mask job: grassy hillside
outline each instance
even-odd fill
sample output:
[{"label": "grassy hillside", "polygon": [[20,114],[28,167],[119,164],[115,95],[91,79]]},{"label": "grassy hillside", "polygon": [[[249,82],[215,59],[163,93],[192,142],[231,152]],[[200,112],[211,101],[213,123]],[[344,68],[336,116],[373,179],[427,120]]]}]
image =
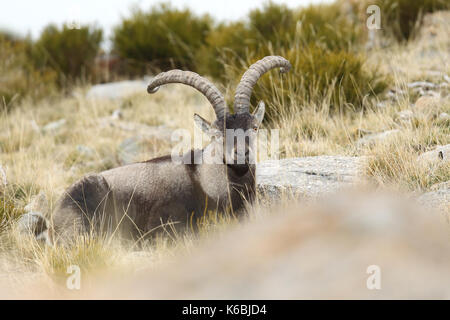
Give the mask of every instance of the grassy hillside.
[{"label": "grassy hillside", "polygon": [[[238,223],[243,223],[244,231],[262,227],[272,230],[269,224],[283,209],[269,210],[273,204],[262,196],[243,222],[227,216],[208,215],[202,222],[199,235],[190,233],[174,238],[161,238],[141,246],[111,238],[80,238],[78,244],[72,248],[42,246],[32,238],[26,239],[19,236],[14,223],[34,197],[41,193],[48,198],[48,209],[44,213],[49,216],[57,200],[69,185],[90,172],[97,172],[126,163],[124,152],[129,153],[135,162],[170,153],[173,142],[159,135],[142,135],[142,126],[165,128],[184,128],[194,133],[193,114],[198,113],[212,121],[214,114],[207,101],[193,89],[178,85],[163,87],[156,95],[136,94],[122,100],[92,100],[85,97],[89,86],[77,86],[70,95],[56,95],[36,102],[28,96],[12,109],[4,106],[0,114],[0,163],[5,170],[8,183],[0,193],[0,297],[13,294],[34,296],[29,287],[46,288],[50,297],[64,291],[67,266],[78,264],[86,277],[86,286],[93,285],[105,275],[125,275],[144,268],[152,270],[182,258],[219,235],[232,233]],[[425,17],[424,26],[416,37],[408,42],[381,46],[363,53],[361,71],[374,70],[388,85],[388,90],[371,96],[359,96],[362,108],[356,108],[345,99],[336,98],[332,91],[341,84],[334,82],[320,82],[331,90],[315,94],[308,82],[302,87],[299,79],[296,73],[284,80],[274,71],[263,78],[256,92],[256,98],[265,98],[272,116],[264,127],[280,129],[281,158],[323,155],[346,155],[366,157],[365,171],[360,174],[364,185],[411,194],[427,192],[450,179],[450,162],[427,163],[417,159],[420,155],[441,145],[450,144],[450,120],[444,116],[450,114],[450,81],[443,75],[450,75],[449,11]],[[229,100],[234,94],[233,85],[256,55],[240,62],[244,66],[229,65],[228,83],[222,86]],[[431,90],[436,94],[418,102],[421,93],[409,85],[416,81],[429,81],[437,86]],[[288,236],[298,234],[299,230],[287,230],[279,228],[280,243],[268,243],[267,247],[279,245],[281,251],[289,245]],[[313,229],[320,233],[320,242],[341,235],[341,231],[327,233],[326,223],[321,219]],[[365,143],[364,136],[394,130],[387,138]],[[287,227],[291,218],[298,224],[308,219],[298,221],[295,214],[303,204],[293,204],[293,213],[280,223]],[[353,241],[364,237],[355,233],[353,240],[345,240],[341,244],[348,249]],[[112,121],[111,115],[120,108],[123,117]],[[305,250],[299,257],[307,257],[315,252]],[[208,261],[207,251],[202,251],[202,261]],[[417,223],[414,230],[427,236]],[[384,247],[374,247],[365,242],[369,251]],[[236,237],[244,237],[245,232],[236,232]],[[421,271],[425,272],[433,265],[425,265]],[[411,260],[421,258],[422,251]],[[286,198],[281,202],[290,203],[292,199]],[[175,288],[177,283],[174,279],[170,287]],[[229,258],[243,258],[238,254]]]}]

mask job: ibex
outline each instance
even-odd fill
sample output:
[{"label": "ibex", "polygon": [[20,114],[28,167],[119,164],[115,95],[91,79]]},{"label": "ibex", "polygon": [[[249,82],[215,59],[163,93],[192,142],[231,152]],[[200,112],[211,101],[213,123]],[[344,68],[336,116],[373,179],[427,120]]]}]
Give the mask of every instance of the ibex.
[{"label": "ibex", "polygon": [[[287,72],[291,67],[290,62],[280,56],[268,56],[253,64],[244,74],[235,92],[234,114],[229,112],[224,97],[216,87],[206,79],[193,72],[176,70],[161,73],[152,79],[146,91],[154,94],[162,84],[179,83],[191,86],[203,94],[210,102],[215,112],[217,119],[211,124],[197,114],[194,115],[194,121],[207,134],[212,137],[211,143],[202,150],[192,150],[183,155],[183,163],[174,163],[169,155],[143,162],[127,165],[85,177],[68,188],[58,203],[53,215],[49,234],[53,242],[70,240],[77,234],[92,231],[119,230],[127,237],[138,238],[150,233],[165,223],[173,222],[182,225],[202,215],[208,210],[224,211],[229,208],[235,212],[243,209],[246,201],[251,202],[255,195],[255,164],[249,162],[249,153],[254,147],[254,139],[245,140],[245,162],[239,163],[236,157],[237,146],[226,142],[226,131],[230,129],[241,129],[255,135],[263,119],[265,108],[261,102],[253,113],[249,112],[251,94],[254,86],[259,78],[270,69],[279,68],[281,72]],[[222,163],[199,163],[196,158],[201,156],[206,152],[210,152],[217,147],[224,148]]]}]

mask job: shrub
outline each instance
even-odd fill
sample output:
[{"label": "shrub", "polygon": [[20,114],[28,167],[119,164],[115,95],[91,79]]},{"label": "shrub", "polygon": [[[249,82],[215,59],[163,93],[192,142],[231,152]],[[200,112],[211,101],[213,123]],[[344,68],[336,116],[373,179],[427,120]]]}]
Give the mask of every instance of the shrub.
[{"label": "shrub", "polygon": [[196,60],[203,63],[197,67],[202,74],[207,73],[220,80],[229,79],[225,65],[235,67],[240,66],[249,57],[257,55],[262,56],[288,49],[299,44],[307,46],[311,44],[331,50],[354,50],[361,42],[363,33],[359,24],[349,19],[341,13],[338,4],[311,6],[299,10],[291,9],[285,6],[267,2],[262,8],[253,10],[249,13],[246,21],[242,21],[219,25],[209,33],[205,44],[198,52]]},{"label": "shrub", "polygon": [[201,74],[209,75],[220,80],[225,80],[225,71],[224,67],[225,63],[230,64],[236,64],[239,59],[241,59],[247,55],[248,51],[255,47],[255,40],[251,37],[250,30],[244,22],[232,22],[234,23],[221,24],[210,31],[203,46],[197,51],[195,60],[196,60],[198,64],[196,70]]},{"label": "shrub", "polygon": [[377,0],[376,3],[381,8],[382,28],[395,37],[398,41],[404,41],[410,39],[414,34],[415,29],[422,24],[423,16],[424,14],[440,10],[450,9],[450,2],[447,0],[423,0],[419,1],[401,0]]},{"label": "shrub", "polygon": [[39,69],[50,68],[58,74],[59,85],[64,85],[68,84],[80,78],[90,80],[96,55],[99,51],[102,38],[102,30],[93,26],[82,26],[78,29],[72,29],[65,25],[60,28],[54,25],[49,25],[44,29],[39,38],[33,46],[31,54],[36,67]]},{"label": "shrub", "polygon": [[26,96],[34,98],[40,98],[51,94],[55,89],[54,85],[56,77],[56,73],[48,69],[37,69],[32,62],[30,58],[30,53],[32,45],[31,40],[18,38],[8,34],[0,33],[0,104],[9,109]]},{"label": "shrub", "polygon": [[289,45],[289,35],[295,34],[296,22],[295,12],[284,5],[278,5],[271,2],[266,2],[262,9],[255,9],[251,11],[248,16],[250,33],[257,42],[256,44],[261,41],[265,43],[269,42],[278,46],[283,45],[281,46]]},{"label": "shrub", "polygon": [[[373,96],[384,91],[387,86],[386,80],[376,71],[365,68],[363,56],[345,51],[332,51],[313,44],[305,46],[299,45],[290,49],[279,48],[271,54],[280,54],[292,62],[293,68],[289,73],[279,76],[274,72],[261,78],[255,87],[252,99],[252,105],[261,99],[267,103],[267,119],[275,120],[281,108],[289,108],[293,106],[302,106],[314,103],[320,105],[324,100],[328,103],[330,112],[343,111],[347,109],[356,110],[363,108],[363,100],[368,96]],[[234,71],[230,75],[230,81],[241,76],[243,66],[230,68]],[[248,65],[259,59],[255,57],[248,60]]]},{"label": "shrub", "polygon": [[297,35],[304,44],[315,44],[331,50],[348,50],[355,51],[362,42],[364,33],[363,26],[359,21],[352,19],[347,15],[343,13],[339,3],[312,5],[302,9],[297,13],[296,18],[300,23],[300,28]]},{"label": "shrub", "polygon": [[143,74],[152,68],[166,69],[171,68],[184,68],[195,70],[195,53],[205,42],[206,37],[211,28],[211,19],[207,16],[197,17],[189,9],[180,10],[171,8],[168,4],[160,4],[151,8],[149,12],[144,12],[139,9],[135,9],[130,18],[126,18],[114,30],[113,39],[113,51],[126,61],[127,66],[131,74]]}]

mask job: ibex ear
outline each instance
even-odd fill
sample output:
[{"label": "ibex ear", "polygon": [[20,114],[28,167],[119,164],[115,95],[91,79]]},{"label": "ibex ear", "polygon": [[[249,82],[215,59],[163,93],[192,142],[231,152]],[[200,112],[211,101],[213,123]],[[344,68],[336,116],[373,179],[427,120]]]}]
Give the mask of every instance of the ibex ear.
[{"label": "ibex ear", "polygon": [[265,105],[263,101],[260,101],[258,104],[258,105],[253,114],[253,115],[256,119],[259,125],[261,124],[264,117],[265,109]]},{"label": "ibex ear", "polygon": [[220,136],[220,131],[212,126],[210,123],[199,115],[198,114],[194,114],[194,121],[198,128],[199,128],[206,134],[211,137],[216,137]]}]

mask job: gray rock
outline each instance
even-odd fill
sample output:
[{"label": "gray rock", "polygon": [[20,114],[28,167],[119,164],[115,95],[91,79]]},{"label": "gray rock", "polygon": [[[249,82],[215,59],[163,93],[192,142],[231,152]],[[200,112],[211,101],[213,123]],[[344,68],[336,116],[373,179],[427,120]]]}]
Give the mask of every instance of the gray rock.
[{"label": "gray rock", "polygon": [[376,107],[382,109],[387,107],[387,101],[379,101],[381,102],[377,102]]},{"label": "gray rock", "polygon": [[438,146],[433,150],[423,153],[417,158],[421,161],[433,162],[440,161],[449,161],[450,159],[450,144],[443,146]]},{"label": "gray rock", "polygon": [[149,81],[145,80],[132,80],[120,81],[111,83],[99,84],[92,86],[87,93],[86,96],[89,99],[107,99],[116,100],[120,99],[125,98],[133,94],[140,93],[145,93]]},{"label": "gray rock", "polygon": [[118,109],[114,111],[111,116],[111,119],[116,120],[122,119],[123,118],[123,114],[121,110],[119,109]]},{"label": "gray rock", "polygon": [[118,157],[120,164],[124,165],[127,164],[133,163],[140,152],[140,145],[142,138],[140,137],[131,137],[126,139],[119,145],[118,150]]},{"label": "gray rock", "polygon": [[41,212],[29,212],[22,215],[17,222],[17,229],[21,235],[34,235],[38,241],[42,241],[49,242],[48,235],[48,224],[46,219]]},{"label": "gray rock", "polygon": [[442,78],[444,75],[444,73],[438,70],[428,70],[424,72],[429,76],[433,77]]},{"label": "gray rock", "polygon": [[107,118],[102,118],[98,120],[101,127],[112,127],[138,135],[143,137],[150,138],[157,138],[163,140],[169,140],[170,142],[173,130],[165,125],[154,126],[150,126],[145,124],[134,122],[125,121],[119,120],[114,120]]},{"label": "gray rock", "polygon": [[43,214],[47,213],[49,210],[49,203],[46,195],[45,192],[41,191],[36,195],[32,197],[30,202],[24,207],[25,212],[39,212]]},{"label": "gray rock", "polygon": [[37,132],[35,133],[40,133],[40,128],[39,126],[34,119],[30,121],[30,125],[33,131]]},{"label": "gray rock", "polygon": [[6,188],[7,182],[7,178],[6,173],[3,167],[0,164],[0,190],[4,188],[5,186]]},{"label": "gray rock", "polygon": [[392,129],[394,130],[389,130],[382,132],[370,134],[363,137],[359,139],[356,143],[358,147],[359,147],[377,142],[377,141],[381,141],[401,131],[398,129]]},{"label": "gray rock", "polygon": [[95,153],[93,149],[87,146],[83,145],[77,145],[76,148],[77,152],[81,155],[88,157],[92,157]]},{"label": "gray rock", "polygon": [[418,202],[427,207],[439,209],[443,210],[445,212],[450,213],[450,183],[448,180],[447,182],[441,183],[432,187],[433,191],[425,193],[418,197]]},{"label": "gray rock", "polygon": [[437,92],[432,90],[425,90],[421,88],[418,88],[413,90],[414,92],[419,93],[420,96],[432,97],[436,98],[440,98],[440,93]]},{"label": "gray rock", "polygon": [[441,121],[446,121],[450,120],[450,115],[448,113],[444,112],[443,112],[439,114],[438,119]]},{"label": "gray rock", "polygon": [[412,89],[417,88],[432,89],[436,87],[437,86],[433,83],[425,81],[417,81],[415,82],[409,83],[407,84],[408,88]]},{"label": "gray rock", "polygon": [[412,110],[406,109],[408,110],[403,110],[397,113],[396,115],[399,121],[402,122],[407,122],[411,121],[414,117],[414,114]]},{"label": "gray rock", "polygon": [[269,160],[257,164],[256,175],[256,180],[259,191],[271,198],[278,198],[284,193],[296,195],[315,196],[335,192],[341,188],[353,185],[358,179],[358,174],[362,167],[364,158],[339,156],[318,156],[316,157],[292,158],[277,160]]},{"label": "gray rock", "polygon": [[49,123],[42,128],[43,132],[55,132],[62,128],[66,123],[66,119],[62,119]]},{"label": "gray rock", "polygon": [[400,98],[399,97],[407,95],[406,94],[406,92],[404,90],[400,89],[391,89],[387,92],[386,97],[392,101],[396,101]]},{"label": "gray rock", "polygon": [[429,116],[436,113],[436,110],[441,106],[442,102],[439,97],[422,96],[416,101],[413,108],[415,113],[421,114],[427,116]]}]

